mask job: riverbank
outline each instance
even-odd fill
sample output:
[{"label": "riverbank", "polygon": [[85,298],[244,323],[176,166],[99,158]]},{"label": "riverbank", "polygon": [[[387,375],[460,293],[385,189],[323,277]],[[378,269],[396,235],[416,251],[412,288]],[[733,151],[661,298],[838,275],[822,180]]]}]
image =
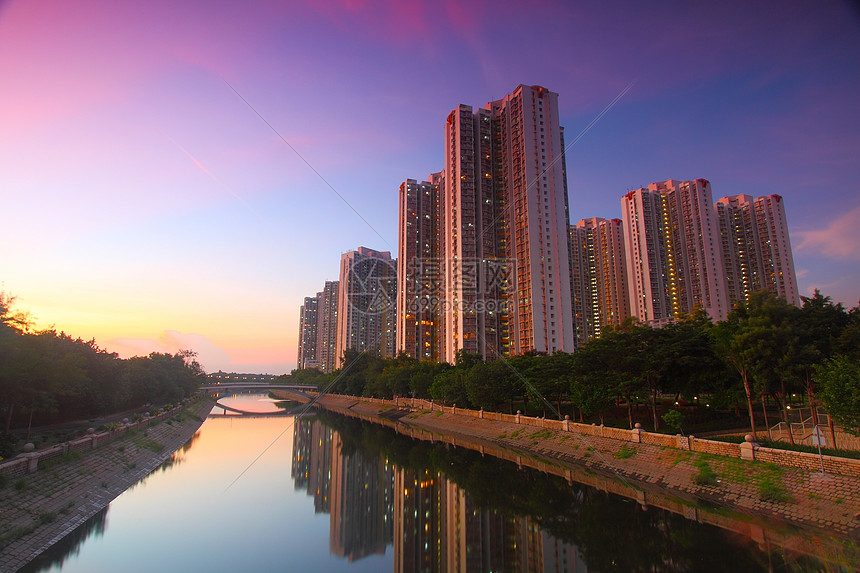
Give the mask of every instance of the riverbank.
[{"label": "riverbank", "polygon": [[[454,413],[448,408],[433,411],[413,409],[347,396],[325,395],[316,403],[326,409],[374,421],[416,438],[444,442],[473,449],[635,499],[644,505],[656,505],[701,521],[719,522],[727,511],[734,514],[730,524],[720,525],[754,537],[760,534],[753,523],[760,518],[802,530],[800,534],[786,534],[778,544],[806,548],[816,555],[823,546],[839,554],[846,548],[845,559],[856,566],[860,558],[860,477],[814,472],[809,470],[643,443],[632,444],[627,441],[548,428],[529,426]],[[847,562],[836,556],[835,562]]]},{"label": "riverbank", "polygon": [[194,403],[170,418],[89,451],[80,452],[46,463],[44,468],[8,481],[0,492],[0,573],[13,573],[108,505],[112,500],[155,470],[191,440],[213,407],[213,401],[206,399]]}]

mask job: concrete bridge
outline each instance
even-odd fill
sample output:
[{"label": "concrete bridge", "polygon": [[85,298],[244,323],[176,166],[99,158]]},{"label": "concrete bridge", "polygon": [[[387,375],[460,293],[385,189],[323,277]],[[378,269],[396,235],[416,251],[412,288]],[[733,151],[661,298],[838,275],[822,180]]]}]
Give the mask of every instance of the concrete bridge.
[{"label": "concrete bridge", "polygon": [[[316,386],[255,383],[228,383],[224,384],[208,384],[199,388],[215,395],[230,394],[238,392],[247,393],[268,390],[288,390],[309,398],[305,393],[306,390],[316,390]],[[228,412],[247,417],[261,417],[291,415],[295,414],[297,410],[305,410],[301,407],[264,413],[243,410],[223,404],[220,399],[215,402],[216,407],[223,410],[223,414],[210,414],[218,416],[226,416]]]},{"label": "concrete bridge", "polygon": [[210,392],[234,390],[269,390],[280,389],[304,391],[313,391],[317,390],[316,386],[307,385],[259,383],[237,382],[233,383],[205,384],[199,387],[202,390]]}]

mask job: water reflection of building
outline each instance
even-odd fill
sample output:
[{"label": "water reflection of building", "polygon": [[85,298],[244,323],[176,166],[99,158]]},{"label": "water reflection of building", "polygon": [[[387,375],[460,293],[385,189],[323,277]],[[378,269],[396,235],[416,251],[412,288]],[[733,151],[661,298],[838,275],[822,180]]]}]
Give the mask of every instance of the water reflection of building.
[{"label": "water reflection of building", "polygon": [[381,458],[369,459],[356,450],[345,452],[339,434],[334,433],[332,449],[330,547],[333,554],[353,560],[372,554],[384,554],[386,546],[392,541],[392,500],[393,475],[391,466]]},{"label": "water reflection of building", "polygon": [[346,453],[339,434],[318,421],[296,418],[294,432],[292,475],[296,489],[305,489],[313,498],[316,513],[330,513],[330,548],[332,553],[351,561],[373,554],[384,554],[386,546],[391,543],[393,528],[394,479],[391,466],[383,458],[367,458],[358,449]]},{"label": "water reflection of building", "polygon": [[329,513],[331,477],[332,430],[319,422],[299,417],[295,420],[294,429],[293,458],[292,475],[296,489],[305,489],[309,495],[314,497],[315,513]]},{"label": "water reflection of building", "polygon": [[534,573],[585,573],[587,569],[576,546],[559,540],[548,533],[532,518],[511,516],[495,510],[479,507],[468,493],[439,471],[394,468],[384,457],[367,457],[359,450],[345,447],[338,433],[319,422],[298,418],[294,432],[293,477],[297,489],[305,489],[313,496],[316,511],[330,513],[330,549],[333,554],[351,561],[373,554],[384,554],[387,546],[394,542],[394,572],[399,573],[498,571],[512,571]]},{"label": "water reflection of building", "polygon": [[417,573],[491,571],[513,571],[543,573],[585,573],[587,569],[575,545],[560,541],[545,531],[531,518],[509,516],[491,509],[482,509],[476,505],[470,495],[439,472],[395,469],[394,550],[394,572],[399,573]]},{"label": "water reflection of building", "polygon": [[294,424],[293,449],[293,455],[291,473],[296,490],[307,489],[310,475],[310,459],[312,450],[311,433],[312,425],[297,417]]}]

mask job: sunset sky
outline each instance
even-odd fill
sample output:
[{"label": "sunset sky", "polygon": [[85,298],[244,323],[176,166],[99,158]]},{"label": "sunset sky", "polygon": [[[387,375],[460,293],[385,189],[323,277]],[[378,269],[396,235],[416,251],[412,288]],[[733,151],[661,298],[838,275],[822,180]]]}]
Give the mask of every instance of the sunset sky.
[{"label": "sunset sky", "polygon": [[[559,94],[560,117],[568,144],[567,166],[572,222],[587,217],[620,217],[620,198],[627,190],[665,179],[709,178],[715,199],[726,195],[779,193],[784,197],[801,294],[817,289],[852,308],[860,299],[860,12],[848,1],[711,2],[571,1],[261,1],[0,0],[0,282],[40,328],[54,327],[126,356],[192,347],[207,370],[283,373],[295,368],[299,305],[337,276],[340,253],[362,246],[397,253],[397,187],[406,178],[422,179],[443,166],[444,117],[461,102],[477,108],[512,91],[519,84],[539,84]],[[589,129],[591,122],[628,86],[629,90]]]}]

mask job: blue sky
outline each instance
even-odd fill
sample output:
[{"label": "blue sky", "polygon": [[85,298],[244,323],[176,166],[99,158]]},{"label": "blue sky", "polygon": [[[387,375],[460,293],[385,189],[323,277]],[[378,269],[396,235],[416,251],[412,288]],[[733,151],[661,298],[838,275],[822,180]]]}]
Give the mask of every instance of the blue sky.
[{"label": "blue sky", "polygon": [[[321,2],[175,2],[0,0],[0,195],[4,215],[0,233],[0,280],[42,328],[51,326],[126,355],[193,347],[207,369],[283,373],[295,367],[298,305],[337,276],[340,253],[362,246],[397,252],[397,186],[407,178],[421,179],[442,167],[444,119],[460,102],[479,107],[522,84],[540,84],[558,93],[561,122],[571,143],[567,158],[572,219],[620,216],[620,195],[657,180],[704,178],[711,180],[714,196],[779,193],[784,197],[801,293],[817,289],[850,307],[860,300],[860,68],[860,14],[850,2],[663,2],[656,7],[640,2],[409,2],[348,0]],[[363,222],[292,149],[290,145],[369,222]],[[289,147],[232,91],[231,85],[289,142]],[[626,94],[587,131],[586,127],[629,85]]]}]

